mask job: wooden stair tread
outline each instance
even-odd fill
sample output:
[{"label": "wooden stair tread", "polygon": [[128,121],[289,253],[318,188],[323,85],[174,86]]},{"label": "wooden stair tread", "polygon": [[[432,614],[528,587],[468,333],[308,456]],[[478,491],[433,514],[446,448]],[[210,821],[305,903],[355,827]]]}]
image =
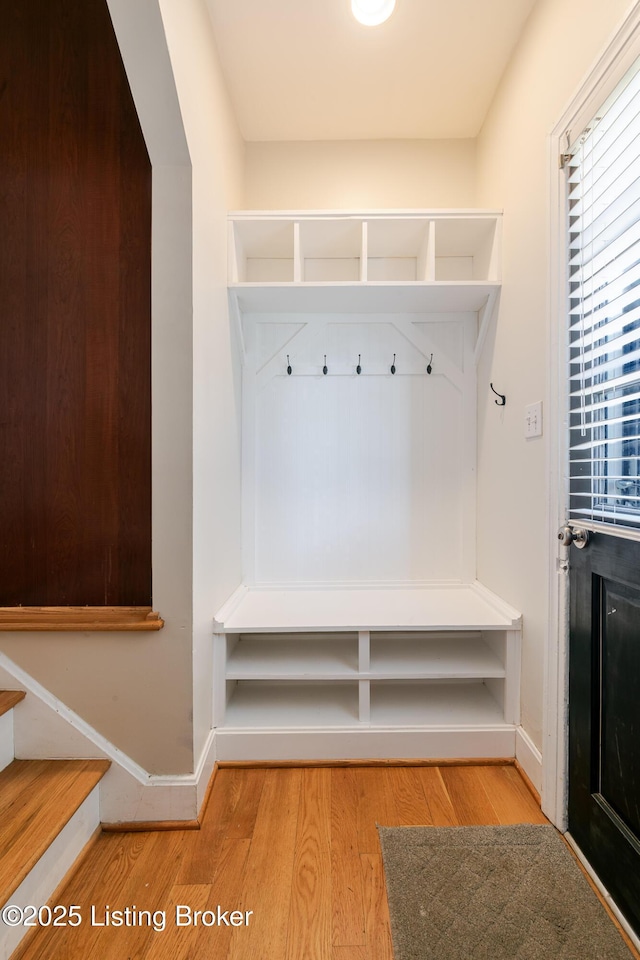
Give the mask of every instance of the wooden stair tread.
[{"label": "wooden stair tread", "polygon": [[109,768],[111,761],[98,759],[78,760],[15,760],[0,773],[0,906],[7,901]]},{"label": "wooden stair tread", "polygon": [[0,715],[2,715],[11,709],[26,696],[24,691],[15,690],[17,691],[0,691]]}]

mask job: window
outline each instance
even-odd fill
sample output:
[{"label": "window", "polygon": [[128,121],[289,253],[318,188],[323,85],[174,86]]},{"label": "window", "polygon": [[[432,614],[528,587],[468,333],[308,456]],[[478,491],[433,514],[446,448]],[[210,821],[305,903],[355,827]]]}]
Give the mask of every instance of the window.
[{"label": "window", "polygon": [[639,527],[640,523],[640,64],[636,64],[572,147],[567,157],[569,220],[570,471],[570,517],[577,521],[595,521]]}]

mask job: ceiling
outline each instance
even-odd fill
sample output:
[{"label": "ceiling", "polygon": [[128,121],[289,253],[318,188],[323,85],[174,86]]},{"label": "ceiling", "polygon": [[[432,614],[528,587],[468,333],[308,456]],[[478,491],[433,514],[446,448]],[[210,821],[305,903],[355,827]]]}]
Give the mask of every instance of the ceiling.
[{"label": "ceiling", "polygon": [[536,0],[399,0],[390,21],[376,28],[358,25],[350,12],[350,0],[207,0],[225,76],[242,134],[247,141],[304,140],[475,138],[526,20]]}]

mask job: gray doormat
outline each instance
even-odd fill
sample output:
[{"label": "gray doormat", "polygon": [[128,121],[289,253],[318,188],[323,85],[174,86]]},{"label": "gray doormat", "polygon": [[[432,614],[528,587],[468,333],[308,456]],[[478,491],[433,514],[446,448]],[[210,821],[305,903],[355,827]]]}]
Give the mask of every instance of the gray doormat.
[{"label": "gray doormat", "polygon": [[556,830],[550,825],[520,825],[497,827],[379,827],[390,912],[395,960],[566,960],[630,960],[632,955]]}]

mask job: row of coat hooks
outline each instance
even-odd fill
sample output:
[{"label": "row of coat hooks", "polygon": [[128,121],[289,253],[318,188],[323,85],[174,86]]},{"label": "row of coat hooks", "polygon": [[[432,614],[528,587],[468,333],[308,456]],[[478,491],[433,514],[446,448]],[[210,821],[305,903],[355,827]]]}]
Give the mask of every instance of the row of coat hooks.
[{"label": "row of coat hooks", "polygon": [[[426,366],[426,370],[427,374],[431,375],[433,368],[433,353],[432,353]],[[396,363],[396,354],[394,353],[392,362],[389,369],[391,374],[395,375],[397,370]],[[355,372],[358,376],[362,374],[361,353],[358,356],[358,362],[355,368]],[[293,371],[289,355],[287,355],[287,365],[286,370],[288,376],[292,375]],[[323,375],[327,375],[329,371],[327,363],[327,355],[324,355],[324,360],[322,370]]]}]

